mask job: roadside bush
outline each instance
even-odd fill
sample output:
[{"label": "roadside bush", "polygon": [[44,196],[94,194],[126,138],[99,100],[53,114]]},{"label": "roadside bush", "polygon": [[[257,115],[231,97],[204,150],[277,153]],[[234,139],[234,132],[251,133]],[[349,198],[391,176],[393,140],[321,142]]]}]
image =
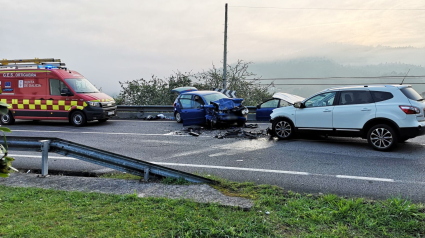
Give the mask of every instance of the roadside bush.
[{"label": "roadside bush", "polygon": [[[161,79],[155,76],[148,80],[140,79],[130,81],[120,82],[121,90],[119,94],[115,99],[116,103],[122,105],[172,105],[177,96],[170,91],[176,87],[193,86],[201,90],[211,90],[214,88],[222,88],[223,84],[222,75],[223,69],[218,69],[213,65],[211,69],[194,74],[190,72],[183,73],[179,72],[165,79]],[[227,74],[227,89],[236,91],[237,97],[244,98],[244,105],[255,105],[271,97],[269,90],[270,86],[266,86],[260,85],[260,79],[256,78],[250,80],[246,80],[247,77],[255,77],[256,75],[248,71],[248,67],[253,62],[245,62],[241,59],[234,65],[228,65]]]}]

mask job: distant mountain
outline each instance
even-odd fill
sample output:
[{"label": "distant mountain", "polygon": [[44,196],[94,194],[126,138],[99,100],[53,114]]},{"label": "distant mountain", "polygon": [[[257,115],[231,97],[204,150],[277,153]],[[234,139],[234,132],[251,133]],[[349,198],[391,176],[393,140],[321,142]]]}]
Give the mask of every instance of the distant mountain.
[{"label": "distant mountain", "polygon": [[[294,58],[263,62],[255,62],[251,65],[248,70],[265,79],[286,78],[317,78],[340,77],[348,77],[343,79],[309,80],[304,79],[290,80],[263,80],[262,82],[266,84],[272,82],[276,85],[273,91],[283,91],[300,95],[301,96],[306,96],[323,89],[339,85],[350,84],[389,83],[398,85],[409,70],[408,76],[425,76],[425,48],[404,47],[364,46],[357,46],[342,44],[329,44],[317,49],[311,49],[299,52],[295,55],[290,55]],[[407,78],[404,83],[424,83],[424,85],[411,85],[419,92],[425,92],[425,77],[420,78]],[[400,76],[400,78],[366,79],[358,79],[349,77],[379,77],[380,76]],[[278,85],[281,84],[333,84],[331,85],[306,85],[302,86],[292,85]]]}]

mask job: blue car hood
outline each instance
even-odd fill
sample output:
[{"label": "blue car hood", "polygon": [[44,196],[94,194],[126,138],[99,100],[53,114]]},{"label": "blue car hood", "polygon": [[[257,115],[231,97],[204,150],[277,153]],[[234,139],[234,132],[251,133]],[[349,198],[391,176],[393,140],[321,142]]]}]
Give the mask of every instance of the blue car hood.
[{"label": "blue car hood", "polygon": [[241,104],[243,100],[242,98],[224,98],[217,100],[210,103],[217,105],[219,110],[226,110],[233,109],[233,108],[241,106]]}]

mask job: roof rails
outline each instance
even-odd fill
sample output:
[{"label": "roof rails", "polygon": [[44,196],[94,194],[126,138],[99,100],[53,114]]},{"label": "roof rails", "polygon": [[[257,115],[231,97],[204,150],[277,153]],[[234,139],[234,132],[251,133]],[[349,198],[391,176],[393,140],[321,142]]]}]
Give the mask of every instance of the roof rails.
[{"label": "roof rails", "polygon": [[0,60],[0,69],[7,69],[14,68],[12,69],[25,68],[30,68],[47,69],[58,68],[62,69],[66,69],[65,64],[66,63],[61,63],[61,59],[48,58],[42,59],[36,58],[34,59],[28,59],[8,60],[6,59]]}]

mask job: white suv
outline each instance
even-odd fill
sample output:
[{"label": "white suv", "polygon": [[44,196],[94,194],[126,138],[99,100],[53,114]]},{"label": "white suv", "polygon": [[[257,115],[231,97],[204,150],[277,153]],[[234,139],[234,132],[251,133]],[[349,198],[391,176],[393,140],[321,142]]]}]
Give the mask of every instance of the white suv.
[{"label": "white suv", "polygon": [[274,109],[271,114],[272,132],[281,139],[290,139],[298,133],[314,133],[323,135],[336,136],[361,137],[368,140],[369,144],[376,150],[387,151],[395,147],[398,142],[403,142],[410,138],[425,134],[425,121],[424,114],[425,100],[409,85],[373,85],[369,86],[358,86],[331,88],[320,92],[300,102],[291,102],[293,106]]}]

